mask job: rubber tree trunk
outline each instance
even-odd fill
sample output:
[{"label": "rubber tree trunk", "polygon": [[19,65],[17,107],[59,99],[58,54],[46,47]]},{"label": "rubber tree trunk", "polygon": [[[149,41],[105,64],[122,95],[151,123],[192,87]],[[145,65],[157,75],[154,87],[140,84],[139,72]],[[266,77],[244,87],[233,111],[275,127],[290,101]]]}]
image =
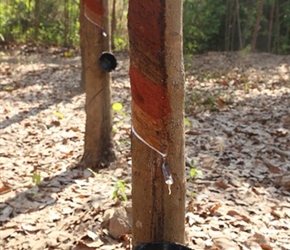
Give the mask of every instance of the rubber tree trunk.
[{"label": "rubber tree trunk", "polygon": [[[159,241],[184,242],[185,194],[184,140],[184,73],[182,47],[182,0],[167,0],[151,1],[129,0],[128,24],[130,47],[130,76],[132,96],[132,194],[133,216],[133,244],[141,242],[154,242]],[[170,170],[173,183],[169,191],[164,176],[170,184]]]},{"label": "rubber tree trunk", "polygon": [[81,44],[83,60],[82,60],[84,73],[83,78],[85,81],[86,103],[86,116],[85,137],[84,154],[80,165],[94,169],[98,169],[107,166],[112,159],[113,155],[111,148],[112,148],[111,131],[112,131],[111,112],[111,100],[110,77],[109,73],[104,72],[100,67],[98,63],[98,59],[103,51],[108,51],[110,47],[110,39],[108,11],[109,1],[107,0],[82,0],[80,4],[84,4],[81,8],[84,12],[84,18],[81,17]]}]

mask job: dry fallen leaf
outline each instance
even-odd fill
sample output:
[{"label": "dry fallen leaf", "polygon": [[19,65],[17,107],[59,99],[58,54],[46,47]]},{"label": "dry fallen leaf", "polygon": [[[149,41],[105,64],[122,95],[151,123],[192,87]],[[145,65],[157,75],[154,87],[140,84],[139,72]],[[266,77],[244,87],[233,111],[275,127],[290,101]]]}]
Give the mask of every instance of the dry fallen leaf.
[{"label": "dry fallen leaf", "polygon": [[229,210],[227,213],[227,215],[238,218],[239,219],[247,223],[250,223],[251,221],[249,218],[241,214],[241,213],[234,210]]},{"label": "dry fallen leaf", "polygon": [[223,182],[219,181],[217,181],[213,184],[216,184],[214,185],[222,189],[227,189],[228,187],[228,185]]},{"label": "dry fallen leaf", "polygon": [[282,215],[278,212],[277,212],[275,208],[272,208],[271,213],[271,215],[275,217],[277,219],[281,219],[282,217]]},{"label": "dry fallen leaf", "polygon": [[25,231],[29,233],[34,233],[42,229],[40,228],[39,228],[33,225],[29,224],[21,224],[21,228]]},{"label": "dry fallen leaf", "polygon": [[281,173],[281,169],[278,167],[268,165],[268,168],[269,172],[276,174],[280,174]]},{"label": "dry fallen leaf", "polygon": [[260,245],[263,250],[273,250],[273,249],[270,245],[266,244],[262,244]]},{"label": "dry fallen leaf", "polygon": [[226,108],[226,105],[224,100],[220,97],[216,100],[217,105],[220,111],[221,110],[222,110]]},{"label": "dry fallen leaf", "polygon": [[210,213],[211,214],[215,213],[221,206],[221,204],[219,203],[217,204],[216,204],[212,206],[208,209]]},{"label": "dry fallen leaf", "polygon": [[2,241],[12,235],[15,231],[15,229],[13,228],[9,228],[7,229],[2,229],[0,235],[0,240]]},{"label": "dry fallen leaf", "polygon": [[89,246],[85,243],[81,241],[79,241],[76,246],[75,249],[78,250],[96,250],[96,247],[98,246]]},{"label": "dry fallen leaf", "polygon": [[233,217],[235,216],[239,216],[240,214],[240,213],[234,210],[229,210],[227,213],[227,215],[229,215]]},{"label": "dry fallen leaf", "polygon": [[9,187],[5,186],[1,186],[0,189],[0,195],[4,194],[11,191],[11,189]]},{"label": "dry fallen leaf", "polygon": [[[0,111],[1,124],[0,149],[0,166],[1,178],[8,181],[0,185],[1,200],[6,201],[0,204],[0,230],[4,236],[10,235],[0,242],[0,249],[82,249],[124,249],[128,241],[120,243],[109,235],[111,229],[107,223],[105,230],[101,225],[105,211],[116,207],[111,199],[114,183],[110,177],[116,175],[130,183],[131,179],[130,129],[131,125],[130,106],[130,85],[128,75],[129,60],[126,55],[120,54],[120,70],[113,72],[112,91],[112,99],[114,103],[121,103],[124,115],[113,113],[113,121],[117,129],[113,134],[114,150],[117,158],[108,169],[88,175],[85,174],[87,170],[73,170],[83,153],[83,137],[85,129],[85,95],[78,90],[81,73],[80,58],[57,58],[53,51],[60,48],[50,48],[51,53],[23,57],[20,52],[17,58],[18,63],[6,64],[12,73],[8,77],[1,62]],[[185,106],[185,114],[191,124],[187,125],[186,140],[186,155],[194,160],[194,166],[202,170],[202,175],[187,184],[188,188],[187,201],[192,199],[191,212],[191,227],[186,223],[187,243],[191,249],[235,249],[235,244],[244,249],[289,249],[289,196],[290,186],[288,168],[290,164],[289,135],[290,124],[288,104],[290,92],[289,83],[290,56],[250,53],[242,56],[238,53],[210,53],[194,57],[194,72],[187,74],[186,87],[186,95],[189,99]],[[42,182],[38,189],[32,187],[31,174],[37,169],[41,174]],[[251,247],[246,247],[253,232],[264,233],[265,240],[258,243],[252,240]],[[215,243],[209,235],[210,230],[224,233]],[[93,232],[92,237],[81,238],[88,229]],[[201,76],[201,72],[210,74],[210,79]],[[285,65],[282,74],[280,62]],[[26,231],[21,228],[21,224],[25,225]],[[121,237],[126,237],[121,229]],[[33,231],[40,227],[42,231]],[[118,207],[125,205],[119,202]],[[227,103],[231,104],[228,110]],[[61,113],[55,114],[58,109]]]}]

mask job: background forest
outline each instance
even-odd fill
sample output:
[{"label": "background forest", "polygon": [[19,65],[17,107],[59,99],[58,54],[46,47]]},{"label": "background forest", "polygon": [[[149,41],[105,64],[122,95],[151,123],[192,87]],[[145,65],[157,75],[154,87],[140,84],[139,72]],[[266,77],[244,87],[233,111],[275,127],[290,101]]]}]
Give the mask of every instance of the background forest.
[{"label": "background forest", "polygon": [[[290,52],[290,0],[184,0],[184,46],[186,54],[199,53],[210,51],[229,51],[246,49],[250,51],[269,52],[280,54],[286,54]],[[12,42],[23,43],[31,42],[36,44],[66,46],[67,47],[77,47],[79,43],[79,0],[0,0],[0,39],[1,43],[10,43]],[[128,0],[111,0],[111,7],[112,43],[113,49],[117,51],[127,49],[128,45],[127,31],[127,18]]]}]

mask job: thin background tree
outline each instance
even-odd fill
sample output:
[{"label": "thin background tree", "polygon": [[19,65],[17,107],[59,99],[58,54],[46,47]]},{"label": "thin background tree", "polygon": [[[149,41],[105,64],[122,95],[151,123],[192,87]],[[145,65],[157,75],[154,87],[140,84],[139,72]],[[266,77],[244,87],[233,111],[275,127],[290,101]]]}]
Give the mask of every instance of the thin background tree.
[{"label": "thin background tree", "polygon": [[260,23],[263,11],[264,4],[264,0],[260,0],[259,2],[259,6],[257,12],[257,16],[254,28],[251,44],[251,50],[253,53],[256,49],[256,45],[258,36],[258,32],[260,27]]}]

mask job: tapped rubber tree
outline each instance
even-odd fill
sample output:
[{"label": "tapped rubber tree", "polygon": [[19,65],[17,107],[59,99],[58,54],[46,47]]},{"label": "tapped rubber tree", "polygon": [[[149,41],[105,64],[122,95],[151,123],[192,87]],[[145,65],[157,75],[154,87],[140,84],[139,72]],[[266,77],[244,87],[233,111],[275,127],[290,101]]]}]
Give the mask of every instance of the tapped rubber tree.
[{"label": "tapped rubber tree", "polygon": [[109,10],[109,0],[80,0],[80,31],[81,43],[82,65],[82,81],[85,89],[86,97],[85,109],[86,113],[85,139],[84,152],[80,165],[94,169],[106,167],[113,158],[111,132],[112,132],[111,109],[111,100],[110,77],[109,73],[102,70],[99,64],[99,59],[102,52],[110,50]]},{"label": "tapped rubber tree", "polygon": [[184,74],[182,44],[182,0],[150,0],[146,1],[130,0],[129,5],[128,24],[130,47],[130,77],[132,97],[132,170],[133,244],[135,245],[141,242],[184,242],[185,212],[185,174],[184,151]]}]

